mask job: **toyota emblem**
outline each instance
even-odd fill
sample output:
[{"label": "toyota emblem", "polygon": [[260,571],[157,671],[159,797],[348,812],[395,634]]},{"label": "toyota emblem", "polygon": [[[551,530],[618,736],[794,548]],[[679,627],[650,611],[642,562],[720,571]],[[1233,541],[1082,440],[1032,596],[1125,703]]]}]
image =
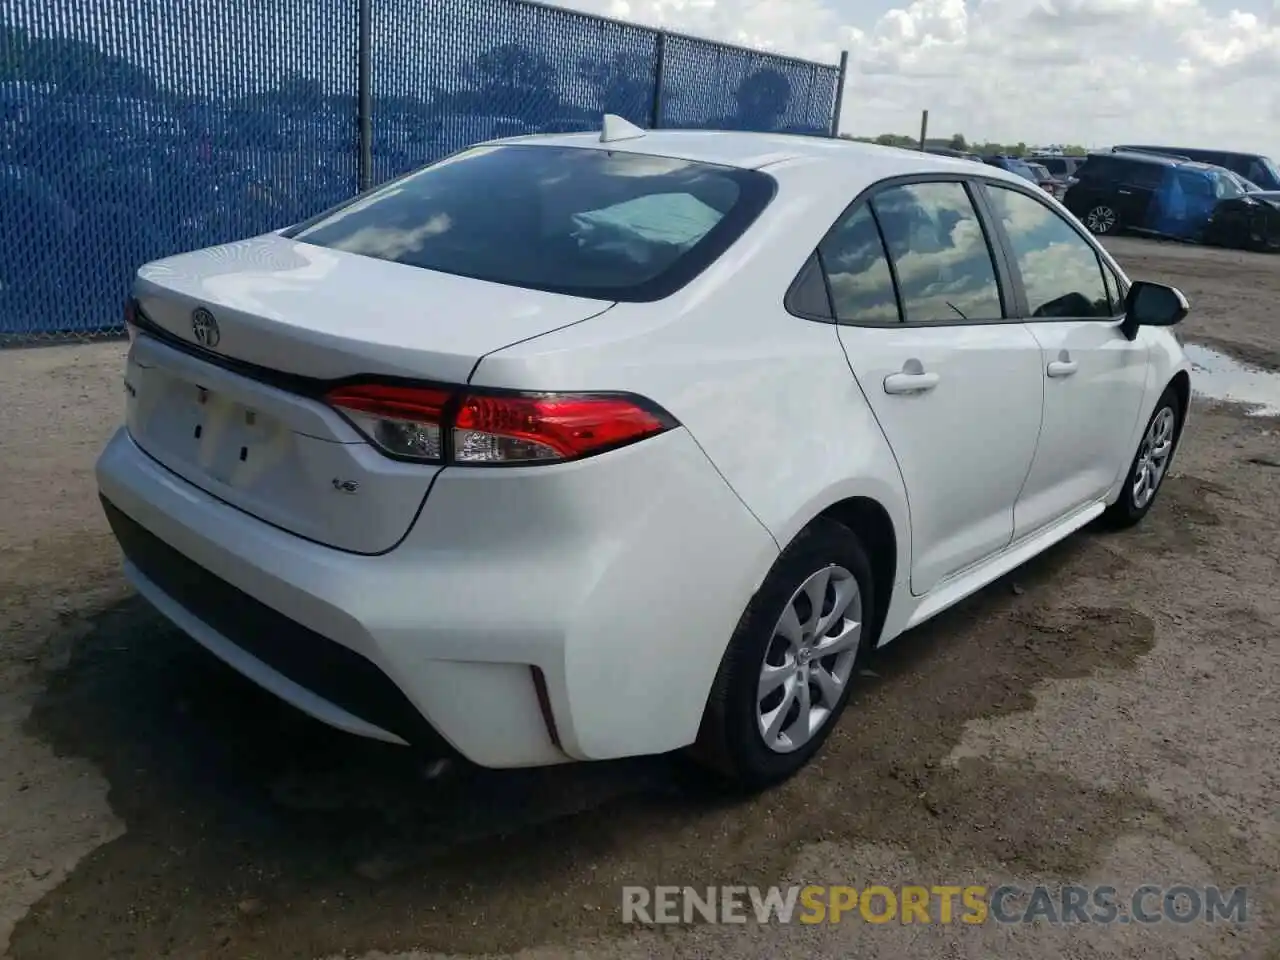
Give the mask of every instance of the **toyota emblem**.
[{"label": "toyota emblem", "polygon": [[195,340],[202,346],[208,348],[216,347],[220,339],[220,331],[217,323],[210,311],[202,307],[192,311],[192,329]]}]

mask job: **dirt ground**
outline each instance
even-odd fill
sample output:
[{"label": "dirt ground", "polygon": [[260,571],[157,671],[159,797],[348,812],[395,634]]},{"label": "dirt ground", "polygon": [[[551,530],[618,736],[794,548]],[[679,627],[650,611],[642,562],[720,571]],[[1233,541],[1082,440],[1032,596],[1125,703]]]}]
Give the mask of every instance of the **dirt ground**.
[{"label": "dirt ground", "polygon": [[[1083,533],[898,642],[878,658],[819,763],[783,788],[749,801],[717,800],[665,759],[506,774],[469,772],[432,780],[406,752],[348,738],[313,723],[232,675],[131,597],[93,493],[92,461],[122,412],[120,343],[0,352],[0,443],[8,478],[0,525],[0,952],[18,960],[125,958],[298,958],[483,954],[586,958],[819,957],[907,958],[1070,957],[1280,960],[1280,421],[1199,399],[1178,462],[1147,522],[1126,534]],[[1246,923],[1081,926],[715,925],[644,930],[620,923],[621,885],[798,883],[1082,884],[1249,887]],[[1112,246],[1132,275],[1177,283],[1194,304],[1181,336],[1280,371],[1280,258],[1120,239]]]}]

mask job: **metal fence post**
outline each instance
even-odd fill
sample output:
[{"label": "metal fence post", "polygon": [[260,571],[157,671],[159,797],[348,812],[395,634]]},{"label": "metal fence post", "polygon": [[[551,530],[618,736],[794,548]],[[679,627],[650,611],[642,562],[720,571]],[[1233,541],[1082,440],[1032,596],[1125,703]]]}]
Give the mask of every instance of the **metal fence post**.
[{"label": "metal fence post", "polygon": [[838,136],[846,82],[849,56],[849,52],[846,50],[841,52],[833,113],[830,130],[830,136],[834,138]]},{"label": "metal fence post", "polygon": [[664,80],[664,69],[666,38],[666,31],[658,30],[655,45],[655,59],[653,89],[649,122],[650,129],[659,129],[661,125],[663,100]]},{"label": "metal fence post", "polygon": [[372,144],[373,140],[372,123],[372,0],[358,0],[358,42],[357,75],[358,163],[357,167],[358,193],[371,188],[373,175]]}]

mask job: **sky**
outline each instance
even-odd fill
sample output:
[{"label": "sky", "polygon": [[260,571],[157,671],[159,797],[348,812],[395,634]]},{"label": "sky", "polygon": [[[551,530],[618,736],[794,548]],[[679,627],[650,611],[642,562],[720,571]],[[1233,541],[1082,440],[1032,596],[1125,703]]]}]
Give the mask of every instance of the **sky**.
[{"label": "sky", "polygon": [[858,135],[918,134],[921,110],[928,108],[930,137],[964,133],[970,140],[1096,146],[1136,142],[1232,148],[1280,157],[1280,0],[918,0],[908,3],[885,0],[560,0],[561,5],[731,42],[834,63],[848,49],[850,62],[840,131]]}]

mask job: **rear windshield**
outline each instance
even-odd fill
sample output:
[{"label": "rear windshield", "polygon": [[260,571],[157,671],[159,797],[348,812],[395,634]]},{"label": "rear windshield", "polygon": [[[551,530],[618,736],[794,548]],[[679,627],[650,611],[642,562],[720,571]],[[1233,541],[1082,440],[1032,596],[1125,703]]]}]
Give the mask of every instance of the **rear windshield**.
[{"label": "rear windshield", "polygon": [[511,144],[474,147],[392,182],[284,234],[299,241],[437,271],[517,286],[609,300],[644,301],[664,298],[690,281],[733,244],[772,199],[776,185],[772,178],[757,171],[600,149]]}]

